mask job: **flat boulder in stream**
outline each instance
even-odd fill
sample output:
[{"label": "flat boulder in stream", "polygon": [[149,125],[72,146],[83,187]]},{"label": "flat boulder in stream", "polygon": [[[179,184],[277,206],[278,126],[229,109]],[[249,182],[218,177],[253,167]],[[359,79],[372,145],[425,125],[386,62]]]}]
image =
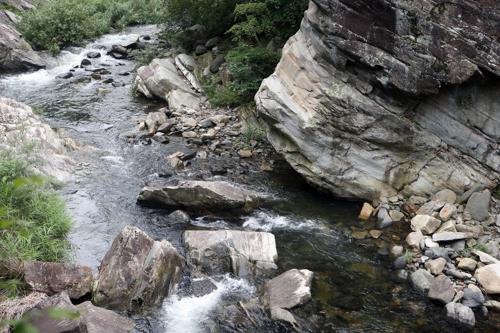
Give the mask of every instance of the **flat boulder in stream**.
[{"label": "flat boulder in stream", "polygon": [[111,247],[101,263],[97,285],[93,296],[95,304],[101,305],[107,308],[121,310],[137,310],[158,304],[171,290],[179,282],[182,269],[184,265],[184,259],[170,243],[165,240],[156,241],[136,227],[126,226],[115,239]]},{"label": "flat boulder in stream", "polygon": [[277,268],[275,262],[278,258],[274,235],[264,232],[226,230],[210,231],[194,230],[184,232],[184,242],[187,249],[188,259],[193,268],[201,273],[209,275],[220,274],[231,272],[240,277],[250,277],[271,271]]},{"label": "flat boulder in stream", "polygon": [[139,202],[144,204],[161,206],[170,209],[212,210],[225,211],[249,211],[253,208],[257,207],[261,203],[267,200],[267,197],[257,192],[245,189],[241,187],[231,183],[223,181],[184,181],[175,186],[153,187],[144,187],[138,197]]},{"label": "flat boulder in stream", "polygon": [[311,299],[311,291],[310,289],[313,277],[313,272],[305,269],[300,270],[296,269],[292,269],[268,281],[266,285],[266,293],[268,297],[269,307],[272,319],[286,321],[293,325],[297,324],[293,316],[288,310],[300,305],[304,304]]}]

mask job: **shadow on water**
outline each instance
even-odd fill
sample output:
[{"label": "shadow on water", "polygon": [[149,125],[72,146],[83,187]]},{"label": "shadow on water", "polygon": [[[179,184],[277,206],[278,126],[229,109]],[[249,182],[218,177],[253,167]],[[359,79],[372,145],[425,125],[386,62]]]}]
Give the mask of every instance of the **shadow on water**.
[{"label": "shadow on water", "polygon": [[[109,69],[112,80],[123,84],[116,87],[94,80],[79,80],[79,76],[89,75],[82,70],[75,70],[75,82],[55,78],[77,65],[89,50],[99,50],[96,45],[109,45],[136,38],[142,34],[154,34],[155,27],[137,27],[122,34],[106,36],[82,49],[63,54],[54,68],[0,79],[0,94],[33,105],[53,127],[64,131],[81,145],[71,156],[76,161],[75,180],[64,188],[63,192],[75,221],[75,225],[70,237],[75,249],[75,261],[96,268],[115,236],[127,224],[135,225],[157,238],[164,238],[170,241],[182,252],[181,236],[186,227],[181,225],[170,225],[165,217],[168,212],[140,207],[136,203],[136,197],[141,187],[158,180],[159,175],[171,173],[164,157],[176,151],[188,149],[181,138],[172,138],[170,145],[153,144],[149,146],[127,143],[122,134],[132,130],[145,113],[159,108],[162,104],[134,97],[130,91],[133,75],[123,76],[124,72],[132,72],[135,66],[133,62],[113,59],[104,55],[93,66]],[[312,332],[442,332],[459,331],[444,321],[443,307],[434,305],[410,291],[406,283],[397,281],[388,269],[391,260],[380,250],[394,242],[390,234],[399,234],[401,230],[385,231],[381,240],[356,242],[350,237],[352,227],[362,227],[356,219],[361,203],[340,201],[312,189],[295,173],[280,161],[273,173],[248,175],[246,183],[272,192],[287,199],[270,209],[257,211],[248,216],[225,221],[217,218],[197,219],[190,228],[232,228],[269,231],[275,234],[278,248],[280,271],[295,268],[306,268],[315,272],[313,287],[313,301],[301,308],[294,310],[300,322]],[[141,332],[161,332],[166,330],[164,326],[152,324],[175,316],[173,309],[186,321],[175,321],[175,332],[191,332],[183,324],[203,320],[195,316],[208,316],[215,303],[225,301],[224,291],[240,285],[240,281],[231,280],[209,298],[180,301],[168,300],[169,306],[148,317],[137,318]],[[500,321],[491,319],[487,322],[480,319],[475,332],[493,332]]]}]

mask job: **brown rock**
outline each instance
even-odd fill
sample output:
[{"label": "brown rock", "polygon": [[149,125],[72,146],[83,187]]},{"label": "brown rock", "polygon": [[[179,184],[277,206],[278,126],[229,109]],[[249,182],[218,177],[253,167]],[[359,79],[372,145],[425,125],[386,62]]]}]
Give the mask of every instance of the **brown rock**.
[{"label": "brown rock", "polygon": [[362,220],[366,221],[367,220],[371,217],[374,211],[374,207],[370,204],[365,202],[363,205],[359,215],[359,219]]}]

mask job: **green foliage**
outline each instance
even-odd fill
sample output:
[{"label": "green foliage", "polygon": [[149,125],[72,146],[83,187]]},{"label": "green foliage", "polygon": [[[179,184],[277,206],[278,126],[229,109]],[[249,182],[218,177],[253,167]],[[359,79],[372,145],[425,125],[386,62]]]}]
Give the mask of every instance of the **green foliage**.
[{"label": "green foliage", "polygon": [[227,59],[229,66],[229,70],[232,76],[231,89],[238,94],[242,103],[253,101],[253,97],[259,88],[263,79],[269,76],[273,72],[275,67],[279,60],[279,55],[265,48],[254,47],[242,45],[228,52]]},{"label": "green foliage", "polygon": [[167,0],[166,6],[167,20],[168,26],[173,30],[179,31],[194,25],[199,24],[203,25],[207,30],[210,35],[216,35],[225,32],[231,25],[233,21],[233,11],[237,3],[242,2],[237,0]]},{"label": "green foliage", "polygon": [[77,1],[69,0],[48,0],[40,3],[35,10],[25,12],[19,25],[19,29],[32,46],[38,49],[46,49],[55,54],[59,52],[61,47],[79,44],[88,39],[96,37],[108,32],[113,28],[122,28],[129,25],[149,23],[159,23],[164,16],[164,7],[163,0],[81,0]]},{"label": "green foliage", "polygon": [[407,250],[406,249],[404,256],[406,263],[408,263],[408,264],[412,262],[414,257],[413,253],[411,251]]},{"label": "green foliage", "polygon": [[[51,183],[44,178],[33,174],[30,170],[28,163],[12,156],[7,153],[0,153],[0,272],[10,271],[5,267],[14,267],[17,263],[27,260],[51,261],[55,262],[67,259],[70,245],[66,238],[71,226],[71,221],[65,209],[64,202],[52,189]],[[0,287],[3,293],[10,294],[17,288],[15,282],[3,280]]]},{"label": "green foliage", "polygon": [[133,52],[135,61],[138,67],[139,66],[148,65],[153,59],[157,58],[161,55],[162,51],[157,45],[147,45],[144,49],[140,49],[136,50]]},{"label": "green foliage", "polygon": [[203,86],[206,94],[211,104],[215,106],[235,106],[240,104],[240,99],[238,94],[233,89],[232,84],[228,85],[219,84],[216,79],[213,77],[204,82]]},{"label": "green foliage", "polygon": [[247,125],[244,129],[242,133],[243,138],[245,142],[245,143],[250,144],[252,141],[261,142],[265,141],[265,132],[260,128],[256,126],[252,125]]}]

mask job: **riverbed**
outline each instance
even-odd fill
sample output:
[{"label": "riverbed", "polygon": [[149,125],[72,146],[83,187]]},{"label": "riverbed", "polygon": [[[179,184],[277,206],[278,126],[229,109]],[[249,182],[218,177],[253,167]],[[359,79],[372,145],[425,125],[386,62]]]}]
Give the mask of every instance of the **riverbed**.
[{"label": "riverbed", "polygon": [[[172,137],[168,145],[153,142],[149,145],[127,141],[123,134],[135,129],[146,113],[164,107],[162,103],[135,96],[131,90],[136,64],[132,61],[115,59],[105,54],[103,48],[135,40],[142,35],[153,35],[158,31],[156,26],[134,27],[122,33],[106,35],[82,48],[67,49],[45,70],[0,78],[0,95],[13,98],[34,107],[51,126],[74,140],[80,146],[70,154],[76,163],[74,179],[61,189],[75,223],[70,236],[74,262],[89,266],[96,270],[113,239],[125,225],[135,225],[157,239],[167,239],[183,253],[181,237],[186,227],[182,225],[170,225],[164,221],[167,211],[145,208],[136,204],[137,195],[143,186],[160,182],[177,180],[196,175],[197,170],[179,175],[168,166],[165,157],[173,153],[192,150],[181,137]],[[411,291],[407,283],[399,280],[390,269],[389,247],[401,243],[398,227],[385,231],[379,240],[356,241],[351,236],[352,228],[361,226],[357,218],[361,204],[338,200],[312,189],[284,163],[278,163],[273,172],[242,175],[239,181],[284,199],[276,206],[233,218],[195,217],[187,228],[206,229],[234,229],[268,231],[276,236],[279,257],[278,264],[280,271],[295,268],[312,270],[315,274],[312,290],[314,300],[295,312],[304,331],[343,332],[446,332],[458,330],[445,321],[445,310]],[[198,298],[171,296],[155,312],[134,317],[139,332],[206,332],[208,323],[213,323],[228,304],[253,297],[257,291],[250,282],[227,276],[221,278],[214,292]],[[81,68],[76,68],[89,51],[101,52],[102,56],[94,61],[93,68],[105,68],[115,84],[107,84],[100,80],[78,80],[88,74]],[[479,316],[475,332],[494,332],[498,323]],[[71,80],[57,77],[74,69]],[[269,326],[269,331],[286,331],[283,326]],[[238,330],[222,324],[222,331],[233,332]]]}]

